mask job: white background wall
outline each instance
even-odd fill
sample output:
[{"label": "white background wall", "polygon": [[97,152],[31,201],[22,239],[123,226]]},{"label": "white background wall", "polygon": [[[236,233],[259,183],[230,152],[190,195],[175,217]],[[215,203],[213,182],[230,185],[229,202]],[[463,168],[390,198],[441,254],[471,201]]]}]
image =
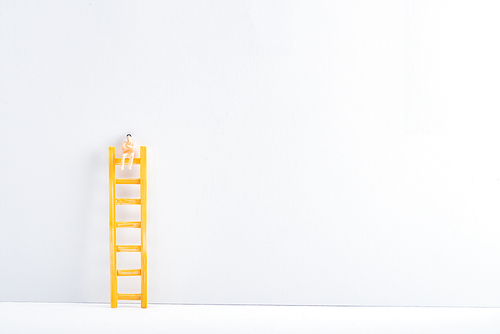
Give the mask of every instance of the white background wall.
[{"label": "white background wall", "polygon": [[[0,301],[109,301],[109,282],[107,146],[119,146],[128,132],[149,149],[149,298],[150,302],[364,305],[475,305],[500,306],[500,211],[500,173],[498,117],[499,61],[497,8],[491,2],[417,1],[4,1],[0,2],[0,133],[2,140],[0,175]],[[121,292],[134,292],[134,282],[120,282]],[[134,242],[131,233],[118,236],[122,242]],[[132,261],[123,259],[122,266],[135,266]]]}]

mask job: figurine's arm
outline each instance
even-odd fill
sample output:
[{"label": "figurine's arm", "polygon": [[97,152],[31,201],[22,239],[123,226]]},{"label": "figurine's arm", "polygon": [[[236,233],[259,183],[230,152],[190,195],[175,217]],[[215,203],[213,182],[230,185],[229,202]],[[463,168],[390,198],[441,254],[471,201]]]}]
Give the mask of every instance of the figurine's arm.
[{"label": "figurine's arm", "polygon": [[126,142],[122,145],[122,149],[125,151],[132,149],[134,149],[134,146],[136,146],[130,143]]}]

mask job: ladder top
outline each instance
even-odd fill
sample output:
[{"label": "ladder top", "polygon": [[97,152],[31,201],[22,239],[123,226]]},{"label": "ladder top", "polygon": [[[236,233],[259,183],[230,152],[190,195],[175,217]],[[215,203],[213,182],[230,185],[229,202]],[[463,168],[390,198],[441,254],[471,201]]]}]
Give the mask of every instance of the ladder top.
[{"label": "ladder top", "polygon": [[[115,154],[120,157],[116,157],[115,155],[115,162],[114,160],[115,165],[121,165],[121,155],[118,153]],[[141,164],[141,159],[140,157],[138,158],[134,158],[133,162],[134,166],[136,164]],[[146,151],[147,146],[140,146],[140,151],[145,153]],[[111,153],[112,151],[114,155],[116,150],[114,146],[110,146],[109,149]],[[129,158],[125,158],[125,161],[128,165],[129,159]]]}]

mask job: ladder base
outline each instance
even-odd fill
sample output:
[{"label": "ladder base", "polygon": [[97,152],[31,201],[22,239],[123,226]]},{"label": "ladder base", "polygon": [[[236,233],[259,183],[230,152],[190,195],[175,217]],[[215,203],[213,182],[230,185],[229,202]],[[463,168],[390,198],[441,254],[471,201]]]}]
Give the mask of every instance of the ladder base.
[{"label": "ladder base", "polygon": [[141,300],[141,294],[117,294],[118,300]]}]

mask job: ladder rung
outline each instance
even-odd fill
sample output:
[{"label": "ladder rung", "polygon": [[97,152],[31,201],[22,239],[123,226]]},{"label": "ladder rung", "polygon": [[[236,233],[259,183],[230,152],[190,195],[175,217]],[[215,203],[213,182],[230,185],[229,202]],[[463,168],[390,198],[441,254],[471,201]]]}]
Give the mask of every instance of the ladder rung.
[{"label": "ladder rung", "polygon": [[119,252],[141,252],[141,245],[117,245],[116,247],[116,251]]},{"label": "ladder rung", "polygon": [[133,205],[137,204],[140,205],[141,203],[141,199],[123,198],[116,198],[116,204],[119,205]]},{"label": "ladder rung", "polygon": [[141,294],[117,294],[118,298],[118,300],[141,300]]},{"label": "ladder rung", "polygon": [[119,228],[140,228],[141,226],[141,222],[131,221],[117,221],[116,223],[116,227]]},{"label": "ladder rung", "polygon": [[127,179],[116,179],[116,184],[140,184],[140,178],[129,178]]},{"label": "ladder rung", "polygon": [[141,270],[139,269],[134,269],[132,270],[117,270],[117,276],[140,276],[141,274]]},{"label": "ladder rung", "polygon": [[[133,163],[135,165],[139,165],[140,163],[140,158],[134,158]],[[121,158],[115,158],[115,165],[121,165]],[[125,158],[125,162],[124,165],[128,165],[129,161],[129,158]]]}]

